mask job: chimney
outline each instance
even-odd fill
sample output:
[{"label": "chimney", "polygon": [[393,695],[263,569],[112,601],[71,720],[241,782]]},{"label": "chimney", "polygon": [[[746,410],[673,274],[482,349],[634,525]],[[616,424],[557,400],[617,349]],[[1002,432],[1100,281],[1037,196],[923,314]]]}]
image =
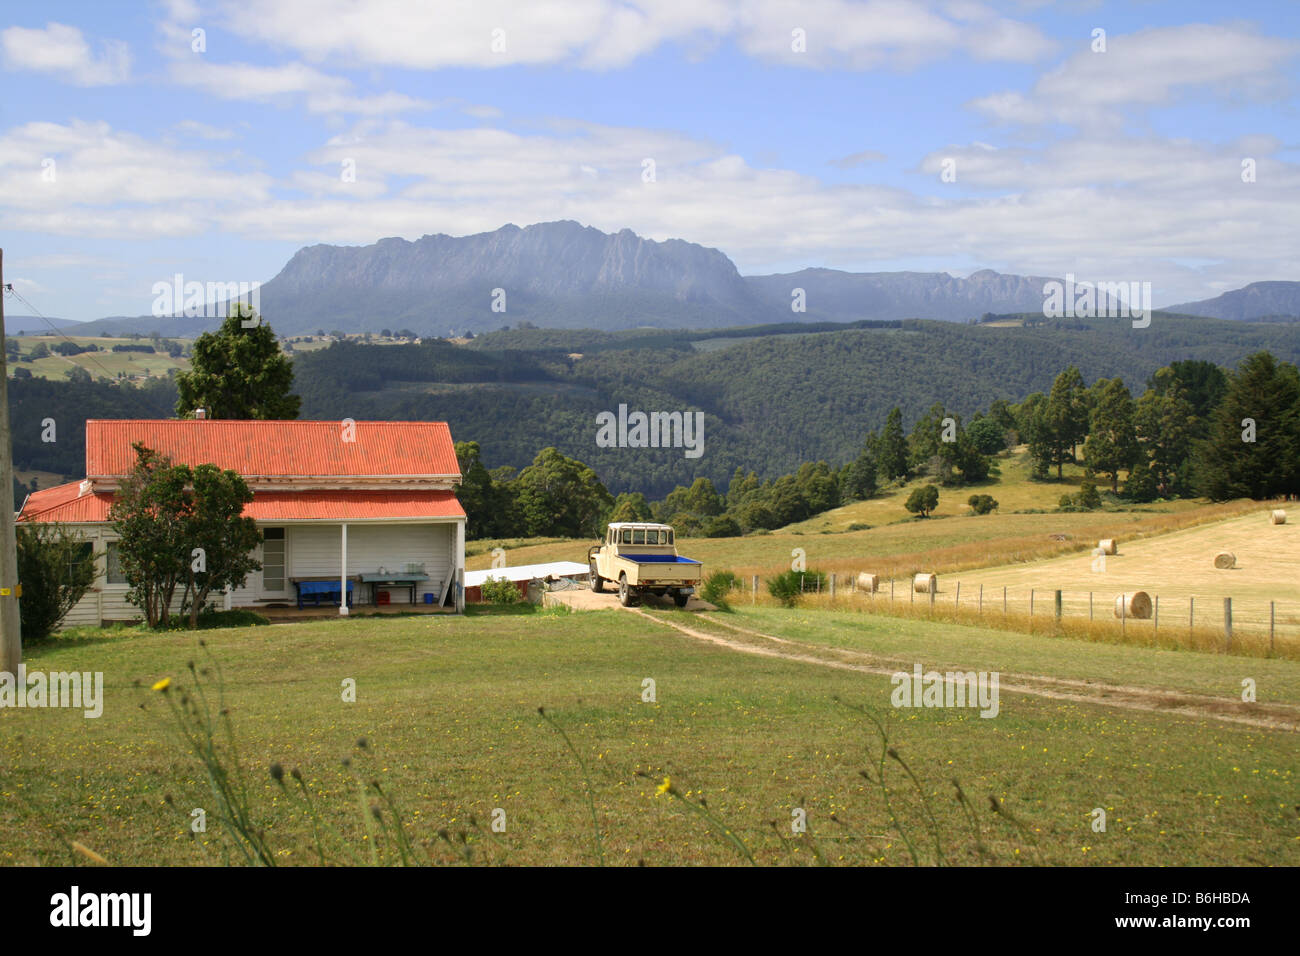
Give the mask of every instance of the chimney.
[{"label": "chimney", "polygon": [[206,411],[204,407],[195,408],[194,415],[195,420],[204,420],[206,417]]}]

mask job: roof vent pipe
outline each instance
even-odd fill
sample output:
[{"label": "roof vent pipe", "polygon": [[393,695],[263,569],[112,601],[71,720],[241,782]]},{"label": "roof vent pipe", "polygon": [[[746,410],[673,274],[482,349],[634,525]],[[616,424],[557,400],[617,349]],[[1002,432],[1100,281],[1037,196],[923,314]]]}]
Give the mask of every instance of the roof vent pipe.
[{"label": "roof vent pipe", "polygon": [[194,410],[194,418],[197,420],[204,420],[206,417],[206,411],[204,407],[199,407]]}]

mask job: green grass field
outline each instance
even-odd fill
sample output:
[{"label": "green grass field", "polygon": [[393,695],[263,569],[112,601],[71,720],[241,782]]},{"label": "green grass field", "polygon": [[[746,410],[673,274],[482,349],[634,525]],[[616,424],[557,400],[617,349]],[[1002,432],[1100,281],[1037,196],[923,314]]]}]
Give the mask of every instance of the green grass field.
[{"label": "green grass field", "polygon": [[[224,677],[224,689],[255,815],[280,863],[314,862],[311,819],[267,774],[273,761],[301,772],[330,829],[322,839],[330,861],[365,861],[370,845],[355,782],[375,779],[396,798],[421,859],[455,862],[458,834],[466,829],[474,860],[517,864],[596,863],[596,844],[581,771],[562,737],[537,714],[542,705],[566,732],[587,768],[605,859],[613,864],[737,863],[744,859],[696,809],[699,797],[761,863],[843,862],[905,864],[912,860],[876,785],[859,774],[875,765],[879,745],[858,705],[876,713],[934,811],[938,848],[914,786],[896,761],[885,760],[891,805],[922,862],[1096,864],[1300,864],[1300,822],[1296,808],[1297,734],[1234,724],[1212,715],[1146,711],[1004,691],[998,718],[982,719],[972,711],[890,708],[888,677],[744,652],[691,638],[664,621],[722,636],[739,628],[783,636],[814,657],[852,652],[925,663],[1136,683],[1149,690],[1232,697],[1242,675],[1254,676],[1267,706],[1296,702],[1300,664],[1075,643],[931,622],[828,612],[756,610],[724,615],[620,611],[351,619],[204,632]],[[76,841],[117,864],[193,864],[223,861],[212,802],[199,764],[169,730],[165,697],[148,686],[170,675],[172,701],[193,685],[186,661],[205,662],[193,636],[122,631],[28,648],[28,669],[103,671],[107,685],[104,716],[94,721],[67,710],[8,710],[0,721],[0,861],[11,864],[67,863],[66,841]],[[209,833],[196,843],[188,834],[191,808],[209,809]],[[979,838],[954,794],[954,777],[970,797]],[[793,836],[790,824],[795,808],[806,810],[809,834]],[[496,808],[505,810],[505,833],[483,834]],[[1092,832],[1091,812],[1106,808],[1107,833]],[[348,677],[356,681],[357,702],[343,703],[340,690]],[[665,775],[691,805],[656,790]],[[375,840],[380,863],[395,860],[392,843]],[[644,679],[655,681],[656,702],[642,702]],[[990,794],[1007,813],[991,813]]]},{"label": "green grass field", "polygon": [[[145,340],[135,340],[128,338],[112,338],[67,336],[78,345],[96,344],[104,351],[82,353],[71,356],[55,354],[32,361],[10,362],[10,375],[17,368],[26,368],[33,376],[59,380],[66,379],[71,368],[82,368],[97,379],[116,379],[120,373],[130,378],[166,377],[173,368],[182,371],[189,369],[189,360],[183,357],[172,358],[165,352],[148,353],[111,351],[112,345],[129,344],[153,344]],[[35,345],[42,342],[51,347],[67,339],[63,336],[50,334],[43,336],[21,336],[11,339],[18,343],[24,355],[29,354]]]}]

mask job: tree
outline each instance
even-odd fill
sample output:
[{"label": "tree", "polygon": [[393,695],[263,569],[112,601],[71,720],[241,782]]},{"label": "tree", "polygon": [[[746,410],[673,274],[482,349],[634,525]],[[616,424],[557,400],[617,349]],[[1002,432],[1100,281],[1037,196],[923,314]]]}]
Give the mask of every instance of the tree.
[{"label": "tree", "polygon": [[61,524],[16,524],[17,573],[23,589],[19,604],[23,641],[39,641],[52,633],[93,584],[95,573],[92,544],[79,533],[71,532]]},{"label": "tree", "polygon": [[968,499],[968,504],[975,515],[986,515],[996,510],[999,506],[998,502],[991,495],[985,494],[973,494]]},{"label": "tree", "polygon": [[[1180,476],[1184,472],[1191,452],[1194,430],[1198,425],[1192,405],[1184,398],[1182,389],[1175,384],[1165,388],[1150,388],[1135,402],[1134,427],[1139,453],[1136,467],[1141,466],[1148,470],[1154,497],[1161,493],[1185,493],[1184,481]],[[1126,495],[1134,477],[1132,471],[1126,484]],[[1156,374],[1157,379],[1168,369],[1161,369]]]},{"label": "tree", "polygon": [[108,515],[116,534],[120,568],[129,586],[126,599],[142,609],[149,627],[165,626],[170,620],[171,606],[177,585],[188,573],[187,523],[190,505],[186,490],[191,476],[185,466],[173,466],[171,460],[135,442],[137,461],[132,472],[120,485]]},{"label": "tree", "polygon": [[299,415],[300,398],[290,392],[293,382],[293,363],[280,349],[272,328],[247,306],[237,303],[217,332],[201,334],[194,345],[191,369],[177,376],[178,400],[176,408],[179,417],[192,418],[196,408],[204,408],[209,419],[293,419]]},{"label": "tree", "polygon": [[461,484],[456,487],[456,495],[467,515],[466,534],[471,539],[507,537],[517,534],[513,495],[507,480],[498,480],[483,464],[478,442],[455,442],[455,451],[462,477]]},{"label": "tree", "polygon": [[928,484],[914,489],[905,502],[905,509],[921,518],[927,518],[937,507],[939,498],[938,489],[935,485]]},{"label": "tree", "polygon": [[516,481],[518,492],[518,505],[525,533],[530,536],[596,537],[600,531],[600,518],[613,507],[613,498],[592,469],[581,462],[565,457],[553,446],[539,452],[532,464],[521,471]]},{"label": "tree", "polygon": [[971,442],[977,451],[986,456],[996,455],[1004,450],[1007,444],[1006,437],[1008,429],[1004,428],[998,421],[991,417],[982,417],[973,420],[966,430]]},{"label": "tree", "polygon": [[709,478],[700,477],[695,479],[689,488],[678,486],[664,500],[662,510],[668,514],[683,512],[700,517],[708,517],[720,515],[724,510],[724,501]]},{"label": "tree", "polygon": [[878,461],[874,451],[874,443],[869,439],[855,460],[848,466],[842,485],[842,498],[847,499],[865,500],[875,495],[877,488]]},{"label": "tree", "polygon": [[1050,393],[1040,409],[1034,426],[1049,456],[1048,463],[1056,466],[1058,479],[1063,478],[1063,465],[1066,461],[1075,462],[1075,446],[1084,440],[1087,434],[1089,410],[1088,396],[1078,369],[1071,365],[1055,379]]},{"label": "tree", "polygon": [[653,514],[651,508],[644,495],[640,492],[620,493],[615,499],[612,511],[607,523],[622,522],[653,521]]},{"label": "tree", "polygon": [[1211,417],[1209,438],[1200,444],[1201,482],[1205,495],[1216,501],[1239,497],[1259,499],[1300,492],[1300,373],[1294,365],[1279,361],[1266,351],[1249,356],[1230,377],[1223,399]]},{"label": "tree", "polygon": [[808,514],[817,514],[839,506],[840,502],[838,478],[825,461],[803,463],[795,474],[795,482],[800,494],[805,500]]},{"label": "tree", "polygon": [[902,424],[901,409],[896,406],[888,413],[876,452],[881,477],[887,482],[906,477],[908,473],[908,446]]},{"label": "tree", "polygon": [[209,464],[200,464],[193,469],[185,540],[189,547],[186,584],[182,607],[188,607],[190,628],[197,627],[198,614],[212,592],[242,587],[248,574],[262,568],[252,554],[262,538],[253,519],[241,516],[245,506],[253,500],[253,494],[239,473]]},{"label": "tree", "polygon": [[1110,476],[1112,491],[1118,493],[1119,471],[1131,468],[1136,461],[1139,453],[1134,423],[1135,403],[1121,379],[1117,377],[1109,380],[1101,379],[1094,385],[1094,398],[1088,431],[1083,448],[1085,461],[1094,472]]}]

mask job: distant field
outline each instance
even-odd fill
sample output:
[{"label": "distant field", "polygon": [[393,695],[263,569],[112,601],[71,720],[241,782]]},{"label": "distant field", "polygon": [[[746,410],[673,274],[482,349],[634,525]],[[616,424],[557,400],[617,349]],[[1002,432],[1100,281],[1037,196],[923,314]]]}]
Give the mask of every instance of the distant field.
[{"label": "distant field", "polygon": [[[96,344],[104,351],[82,353],[71,356],[55,354],[32,361],[9,362],[9,371],[12,376],[14,368],[27,368],[33,376],[53,379],[66,379],[71,368],[81,367],[96,378],[117,378],[120,373],[132,378],[155,377],[166,377],[170,369],[184,370],[189,368],[189,360],[183,357],[173,358],[164,353],[111,352],[112,345],[153,344],[146,340],[123,338],[108,338],[67,336],[78,345]],[[50,348],[62,341],[68,341],[62,335],[15,337],[25,356],[38,343],[44,343]]]},{"label": "distant field", "polygon": [[[1295,810],[1296,734],[1218,720],[1209,708],[1182,715],[1005,690],[994,720],[964,709],[892,709],[888,676],[827,666],[828,656],[862,652],[907,661],[1138,683],[1148,692],[1201,693],[1229,701],[1242,661],[1121,647],[1097,647],[946,624],[804,611],[759,610],[724,616],[667,611],[644,616],[624,611],[347,619],[205,633],[224,676],[225,697],[258,824],[283,865],[315,863],[311,819],[267,774],[273,761],[300,772],[324,821],[322,841],[328,861],[366,861],[369,850],[358,783],[375,779],[395,798],[419,859],[455,863],[457,855],[437,833],[468,840],[475,860],[518,864],[595,863],[598,855],[581,770],[562,737],[536,713],[545,705],[585,764],[606,861],[616,864],[730,864],[744,859],[699,813],[656,789],[665,776],[692,804],[700,799],[760,863],[813,863],[813,847],[829,861],[905,865],[912,861],[875,787],[860,776],[880,751],[866,718],[833,698],[877,714],[934,810],[940,851],[948,862],[981,863],[977,840],[995,862],[1100,865],[1296,865],[1300,860]],[[72,861],[64,841],[77,841],[116,864],[220,864],[222,842],[201,768],[169,730],[163,696],[147,688],[161,676],[172,677],[172,700],[194,687],[185,662],[206,662],[190,635],[121,633],[27,649],[28,669],[103,671],[108,685],[104,716],[90,721],[69,710],[15,710],[0,719],[0,863],[61,864]],[[812,661],[761,656],[684,635],[666,622],[731,633],[711,618],[796,641]],[[885,775],[896,813],[925,863],[937,857],[917,792],[892,760]],[[1249,660],[1267,701],[1294,701],[1300,664]],[[190,810],[207,808],[210,831],[196,842],[189,837]],[[954,797],[955,778],[972,800],[978,836]],[[505,811],[506,831],[495,838],[484,832],[495,808]],[[791,836],[794,809],[806,811],[809,835]],[[391,843],[374,840],[381,864],[397,859]],[[1096,806],[1108,812],[1107,833],[1090,828]],[[356,680],[357,702],[341,702],[343,679]],[[988,810],[992,795],[1025,829]],[[656,701],[641,700],[646,677],[655,680]]]},{"label": "distant field", "polygon": [[[1056,511],[1062,495],[1077,492],[1084,477],[1082,465],[1065,465],[1061,481],[1055,480],[1055,470],[1048,481],[1030,481],[1030,461],[1023,445],[995,459],[999,472],[983,483],[962,488],[939,488],[939,504],[934,516],[966,515],[969,511],[968,500],[972,494],[990,494],[999,502],[999,514],[1006,515],[1017,511],[1038,510]],[[913,489],[931,482],[927,479],[917,479],[897,488],[887,490],[867,501],[853,503],[821,514],[782,529],[789,532],[812,533],[847,530],[854,522],[875,526],[910,517],[903,504]],[[1155,511],[1180,511],[1196,507],[1198,503],[1192,499],[1146,504],[1143,509]],[[1100,477],[1094,481],[1102,491],[1109,488]]]}]

